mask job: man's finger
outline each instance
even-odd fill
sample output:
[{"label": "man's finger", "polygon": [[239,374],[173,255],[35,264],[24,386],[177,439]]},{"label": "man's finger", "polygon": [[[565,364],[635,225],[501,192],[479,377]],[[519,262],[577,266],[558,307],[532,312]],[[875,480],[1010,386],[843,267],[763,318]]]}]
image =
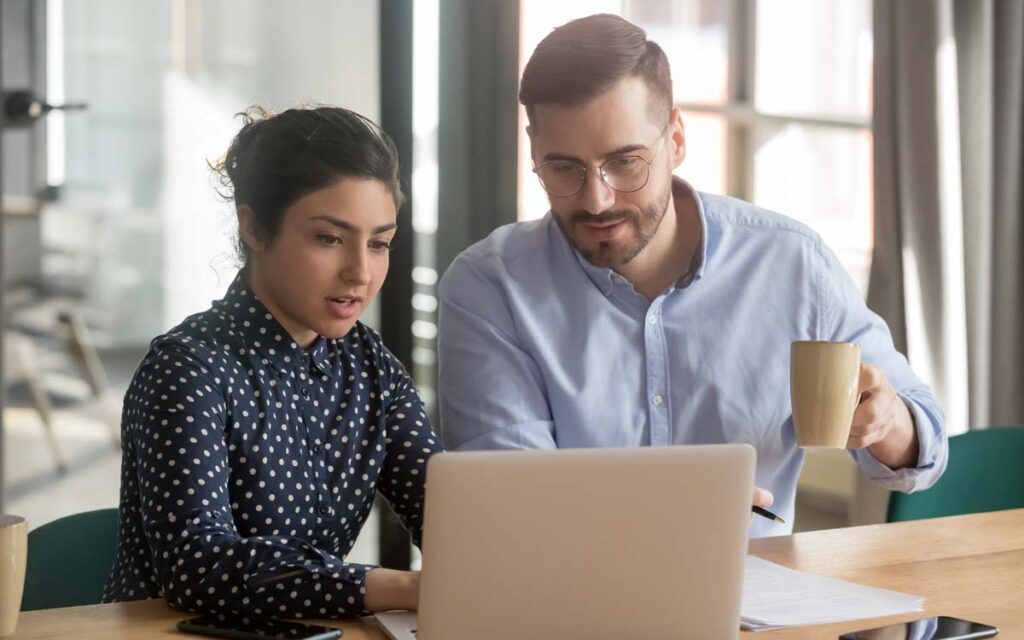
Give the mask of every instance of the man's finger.
[{"label": "man's finger", "polygon": [[770,507],[774,501],[774,497],[772,493],[764,489],[758,487],[754,487],[752,502],[753,505],[759,506],[765,508]]},{"label": "man's finger", "polygon": [[881,369],[872,365],[862,363],[860,367],[858,382],[858,390],[862,393],[869,392],[875,389],[883,383],[885,379],[885,375]]}]

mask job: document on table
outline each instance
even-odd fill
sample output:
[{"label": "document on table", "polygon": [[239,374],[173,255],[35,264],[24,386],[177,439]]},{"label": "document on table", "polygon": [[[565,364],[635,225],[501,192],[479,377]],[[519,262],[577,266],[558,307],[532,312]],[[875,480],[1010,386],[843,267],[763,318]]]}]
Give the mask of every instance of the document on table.
[{"label": "document on table", "polygon": [[[796,626],[805,626],[892,615],[920,611],[924,602],[924,597],[855,584],[812,573],[793,570],[748,554],[746,559],[740,627],[745,630],[760,631]],[[416,636],[416,614],[412,612],[386,612],[375,615],[378,622],[392,640],[413,640]]]},{"label": "document on table", "polygon": [[782,627],[824,624],[843,621],[900,614],[919,611],[923,608],[924,597],[860,585],[816,574],[793,570],[748,554],[746,559],[741,616],[741,628],[754,631],[768,630]]}]

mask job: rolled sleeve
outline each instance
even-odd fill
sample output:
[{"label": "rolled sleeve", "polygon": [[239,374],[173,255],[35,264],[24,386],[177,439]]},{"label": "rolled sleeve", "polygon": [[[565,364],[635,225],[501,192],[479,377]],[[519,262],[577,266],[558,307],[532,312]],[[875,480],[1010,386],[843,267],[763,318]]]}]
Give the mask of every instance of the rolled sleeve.
[{"label": "rolled sleeve", "polygon": [[918,403],[901,393],[900,397],[911,412],[919,441],[919,456],[915,466],[894,470],[878,460],[866,449],[851,452],[868,479],[874,483],[887,489],[908,493],[929,488],[940,478],[946,467],[948,455],[944,434],[936,428],[941,425],[941,419],[931,414],[926,406]]},{"label": "rolled sleeve", "polygon": [[823,316],[826,332],[824,339],[856,343],[860,345],[862,362],[872,364],[882,369],[890,383],[911,412],[919,442],[919,456],[916,466],[893,470],[879,461],[866,449],[850,452],[869,480],[887,489],[908,492],[925,489],[933,485],[945,471],[948,449],[944,412],[934,394],[912,370],[905,356],[896,350],[886,323],[867,307],[859,291],[832,253],[819,242],[819,250],[823,265],[823,273],[821,298],[824,302]]}]

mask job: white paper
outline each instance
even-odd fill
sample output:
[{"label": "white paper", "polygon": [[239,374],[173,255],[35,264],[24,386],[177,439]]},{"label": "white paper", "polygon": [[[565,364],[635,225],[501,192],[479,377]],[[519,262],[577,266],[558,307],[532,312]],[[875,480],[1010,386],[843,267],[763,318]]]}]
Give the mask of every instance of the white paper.
[{"label": "white paper", "polygon": [[741,611],[741,628],[756,631],[782,627],[813,625],[915,612],[923,609],[924,597],[860,585],[815,574],[793,570],[754,556],[747,556]]},{"label": "white paper", "polygon": [[[754,556],[747,556],[746,560],[740,626],[744,630],[760,631],[789,627],[823,624],[915,612],[923,609],[924,597],[860,585],[816,574],[793,570]],[[378,613],[375,617],[382,628],[392,640],[416,640],[416,612],[395,611]]]}]

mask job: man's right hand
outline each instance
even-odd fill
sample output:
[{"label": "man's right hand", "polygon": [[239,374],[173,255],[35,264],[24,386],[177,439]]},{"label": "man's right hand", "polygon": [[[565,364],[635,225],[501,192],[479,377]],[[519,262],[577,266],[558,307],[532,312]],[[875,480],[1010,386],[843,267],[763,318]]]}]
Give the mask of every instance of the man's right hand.
[{"label": "man's right hand", "polygon": [[[761,507],[767,509],[772,506],[774,499],[773,495],[770,491],[755,486],[754,488],[752,500],[752,505]],[[752,512],[751,517],[751,522],[753,521],[754,515]]]}]

